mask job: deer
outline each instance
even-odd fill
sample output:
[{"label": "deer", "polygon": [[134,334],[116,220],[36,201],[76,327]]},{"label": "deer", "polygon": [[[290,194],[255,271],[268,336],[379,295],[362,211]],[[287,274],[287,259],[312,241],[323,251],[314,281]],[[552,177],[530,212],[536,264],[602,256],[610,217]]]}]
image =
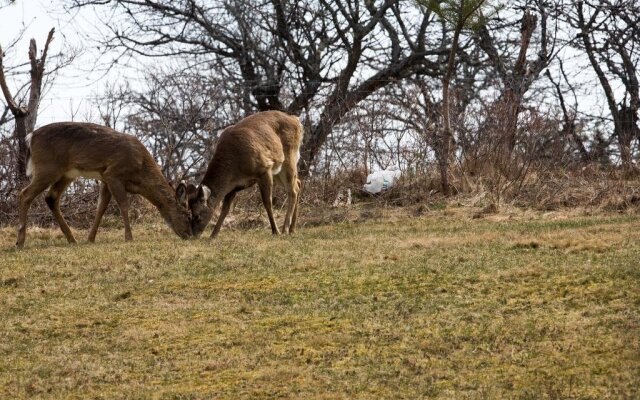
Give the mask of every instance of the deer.
[{"label": "deer", "polygon": [[219,215],[210,237],[216,238],[237,192],[258,184],[262,201],[268,216],[273,235],[280,234],[273,216],[272,205],[272,189],[275,182],[285,187],[287,194],[287,208],[282,231],[293,235],[295,231],[300,184],[297,167],[303,135],[303,128],[298,118],[279,111],[266,111],[254,114],[223,130],[219,137],[212,157],[205,173],[199,185],[189,184],[188,190],[189,206],[192,216],[192,229],[194,237],[199,237],[211,219],[215,209],[222,203]]},{"label": "deer", "polygon": [[88,237],[88,242],[94,242],[102,218],[112,197],[117,203],[124,223],[125,241],[133,240],[128,214],[129,206],[127,193],[140,194],[155,206],[169,226],[179,237],[186,239],[192,236],[186,184],[182,182],[173,190],[148,150],[137,138],[97,124],[77,122],[60,122],[46,125],[27,135],[27,176],[31,177],[30,183],[21,191],[19,201],[19,222],[16,247],[23,248],[25,241],[28,211],[33,200],[48,187],[45,201],[69,243],[77,243],[60,210],[60,199],[67,187],[78,177],[101,180],[97,212]]}]

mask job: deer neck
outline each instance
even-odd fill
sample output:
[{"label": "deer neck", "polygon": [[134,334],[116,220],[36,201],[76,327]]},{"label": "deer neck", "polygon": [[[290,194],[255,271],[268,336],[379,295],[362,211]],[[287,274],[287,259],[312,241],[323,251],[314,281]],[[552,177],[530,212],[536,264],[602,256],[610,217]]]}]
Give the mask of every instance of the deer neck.
[{"label": "deer neck", "polygon": [[141,194],[144,197],[157,208],[161,215],[172,227],[175,219],[175,211],[178,207],[178,203],[175,197],[174,192],[166,180],[162,179],[162,180],[154,182],[154,184],[146,188],[147,190],[142,191]]},{"label": "deer neck", "polygon": [[214,171],[221,169],[219,168],[214,169],[210,167],[201,182],[201,185],[207,186],[211,192],[210,199],[216,198],[224,189],[227,185],[227,180],[224,174],[218,174]]}]

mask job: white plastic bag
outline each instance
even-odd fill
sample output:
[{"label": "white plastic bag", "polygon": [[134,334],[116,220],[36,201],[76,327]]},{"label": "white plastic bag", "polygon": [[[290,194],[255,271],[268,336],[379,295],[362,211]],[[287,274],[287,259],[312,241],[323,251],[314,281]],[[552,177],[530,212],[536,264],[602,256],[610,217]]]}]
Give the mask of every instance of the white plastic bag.
[{"label": "white plastic bag", "polygon": [[394,181],[400,177],[401,172],[398,168],[394,166],[381,171],[377,171],[369,175],[368,175],[366,184],[364,186],[364,190],[369,193],[374,194],[380,193],[382,191],[390,188],[394,186]]}]

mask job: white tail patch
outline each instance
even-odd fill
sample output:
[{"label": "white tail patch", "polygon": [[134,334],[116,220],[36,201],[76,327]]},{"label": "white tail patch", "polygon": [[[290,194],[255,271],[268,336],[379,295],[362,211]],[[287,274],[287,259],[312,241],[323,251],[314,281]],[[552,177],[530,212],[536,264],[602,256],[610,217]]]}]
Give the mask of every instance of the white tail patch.
[{"label": "white tail patch", "polygon": [[282,164],[280,164],[278,165],[273,167],[272,171],[272,175],[274,176],[279,174],[281,172],[282,168]]},{"label": "white tail patch", "polygon": [[[29,178],[33,175],[34,168],[33,163],[30,154],[27,160],[26,173],[26,174]],[[25,141],[28,148],[31,150],[31,143],[33,132],[31,132],[25,137]]]},{"label": "white tail patch", "polygon": [[304,136],[304,128],[300,120],[298,118],[298,127],[300,134],[301,141],[298,145],[297,153],[295,157],[296,157],[294,165],[297,165],[301,157],[300,149],[303,136]]},{"label": "white tail patch", "polygon": [[29,178],[30,177],[33,175],[34,168],[33,167],[33,163],[31,158],[29,155],[27,162],[26,170],[26,174]]}]

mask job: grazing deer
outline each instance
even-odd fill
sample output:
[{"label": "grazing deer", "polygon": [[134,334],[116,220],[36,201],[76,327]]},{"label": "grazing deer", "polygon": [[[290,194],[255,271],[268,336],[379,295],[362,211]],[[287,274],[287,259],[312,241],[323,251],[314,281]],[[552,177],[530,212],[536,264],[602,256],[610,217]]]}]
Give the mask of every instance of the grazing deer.
[{"label": "grazing deer", "polygon": [[217,222],[211,234],[212,239],[217,236],[236,193],[257,183],[259,187],[263,203],[267,213],[273,234],[279,234],[272,212],[272,187],[274,182],[284,185],[288,196],[286,214],[283,227],[283,233],[293,233],[295,229],[300,182],[298,178],[297,166],[303,134],[303,128],[298,118],[279,111],[266,111],[249,116],[222,132],[207,170],[199,186],[191,185],[188,189],[193,233],[196,237],[201,234],[212,217],[214,209],[223,201]]},{"label": "grazing deer", "polygon": [[118,204],[124,223],[126,241],[133,240],[128,217],[129,204],[126,192],[140,194],[153,204],[176,234],[184,239],[191,236],[190,216],[187,206],[187,188],[183,182],[175,191],[167,182],[151,155],[137,138],[117,132],[110,128],[90,123],[64,122],[50,124],[36,130],[27,136],[29,152],[27,164],[27,175],[31,177],[31,182],[20,194],[18,235],[16,244],[19,249],[24,246],[28,210],[35,197],[49,187],[45,200],[69,243],[76,243],[75,239],[60,211],[60,197],[71,182],[79,176],[87,178],[98,179],[102,181],[96,217],[88,238],[90,242],[94,241],[102,217],[113,195]]}]

